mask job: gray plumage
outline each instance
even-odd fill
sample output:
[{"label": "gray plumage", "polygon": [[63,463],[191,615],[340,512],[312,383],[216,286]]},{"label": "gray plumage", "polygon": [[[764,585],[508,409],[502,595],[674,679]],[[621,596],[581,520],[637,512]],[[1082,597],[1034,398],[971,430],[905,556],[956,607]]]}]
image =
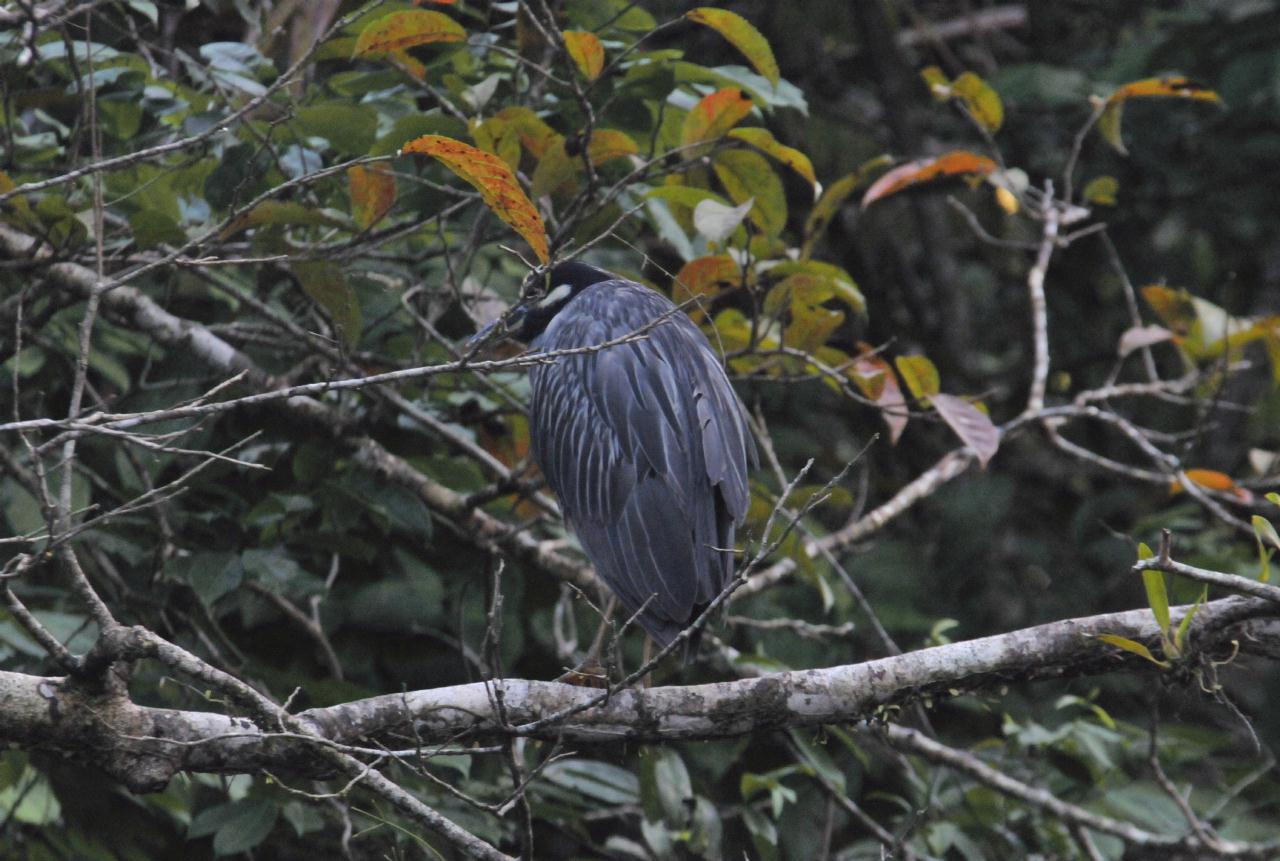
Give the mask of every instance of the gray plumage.
[{"label": "gray plumage", "polygon": [[709,343],[695,325],[665,297],[643,286],[580,264],[564,264],[552,271],[548,284],[569,283],[574,289],[568,301],[543,311],[544,320],[535,325],[530,344],[544,351],[590,346],[617,339],[667,315],[641,339],[537,366],[531,371],[531,449],[591,562],[630,615],[643,606],[637,621],[660,643],[666,645],[719,594],[733,574],[735,530],[744,520],[749,502],[748,469],[757,457],[742,405]]}]

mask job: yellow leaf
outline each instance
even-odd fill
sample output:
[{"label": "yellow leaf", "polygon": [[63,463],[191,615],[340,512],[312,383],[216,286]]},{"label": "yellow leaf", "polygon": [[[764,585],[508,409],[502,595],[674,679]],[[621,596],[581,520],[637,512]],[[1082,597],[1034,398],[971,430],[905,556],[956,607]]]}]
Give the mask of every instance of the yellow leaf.
[{"label": "yellow leaf", "polygon": [[1186,77],[1175,75],[1136,81],[1120,87],[1109,96],[1098,124],[1100,134],[1122,155],[1128,154],[1123,142],[1120,129],[1124,103],[1129,99],[1158,97],[1187,99],[1220,103],[1220,99],[1216,92],[1189,81]]},{"label": "yellow leaf", "polygon": [[457,22],[443,13],[426,10],[406,10],[381,17],[365,27],[358,38],[353,53],[353,58],[376,53],[389,52],[434,42],[454,42],[464,40],[467,33]]},{"label": "yellow leaf", "polygon": [[1168,668],[1170,664],[1155,657],[1145,645],[1125,637],[1109,634],[1099,634],[1097,639],[1124,650],[1140,656],[1163,668]]},{"label": "yellow leaf", "polygon": [[994,190],[994,194],[997,204],[1007,215],[1015,215],[1019,210],[1020,205],[1017,196],[1007,188],[1003,186],[996,186]]},{"label": "yellow leaf", "polygon": [[362,165],[355,165],[348,169],[349,194],[352,202],[352,217],[361,230],[367,230],[383,218],[394,204],[396,196],[396,181],[385,163],[379,163],[367,168]]},{"label": "yellow leaf", "polygon": [[563,33],[567,51],[578,68],[586,78],[593,81],[597,79],[603,70],[605,58],[605,54],[603,46],[599,39],[591,32],[570,30]]},{"label": "yellow leaf", "polygon": [[737,205],[753,199],[754,204],[749,214],[750,219],[766,236],[777,236],[785,229],[787,218],[787,207],[784,189],[780,179],[763,156],[751,150],[728,150],[717,154],[712,164],[715,173],[731,199]]},{"label": "yellow leaf", "polygon": [[914,161],[899,166],[885,173],[870,187],[864,196],[861,204],[864,209],[873,202],[908,188],[939,179],[958,176],[984,176],[996,170],[998,165],[991,159],[968,151],[954,151],[935,158]]},{"label": "yellow leaf", "polygon": [[541,262],[547,262],[549,258],[548,244],[544,225],[540,215],[523,191],[510,167],[499,157],[459,141],[439,135],[425,135],[411,141],[402,147],[399,154],[422,154],[434,157],[480,192],[485,203],[496,215],[519,233],[530,245]]},{"label": "yellow leaf", "polygon": [[809,182],[817,193],[819,188],[811,161],[803,152],[778,142],[767,129],[756,127],[731,129],[729,136],[743,141],[786,165]]},{"label": "yellow leaf", "polygon": [[997,93],[982,78],[971,72],[965,72],[951,83],[951,92],[963,102],[970,115],[984,128],[990,132],[997,132],[1002,125],[1004,113],[1002,101]]},{"label": "yellow leaf", "polygon": [[940,375],[933,362],[923,355],[897,356],[894,363],[912,395],[921,400],[930,398],[940,393]]},{"label": "yellow leaf", "polygon": [[921,70],[920,75],[935,100],[941,102],[947,101],[952,96],[951,82],[939,67],[931,65]]},{"label": "yellow leaf", "polygon": [[1087,202],[1099,205],[1115,206],[1117,202],[1118,181],[1114,177],[1105,175],[1096,177],[1089,182],[1083,189],[1083,199]]},{"label": "yellow leaf", "polygon": [[639,150],[637,145],[632,138],[623,132],[611,129],[598,129],[593,132],[587,147],[588,154],[593,164],[602,164],[615,159],[637,154]]},{"label": "yellow leaf", "polygon": [[780,78],[780,72],[768,41],[756,28],[740,15],[726,10],[709,7],[698,7],[685,14],[686,18],[714,29],[744,55],[760,75],[776,85]]}]

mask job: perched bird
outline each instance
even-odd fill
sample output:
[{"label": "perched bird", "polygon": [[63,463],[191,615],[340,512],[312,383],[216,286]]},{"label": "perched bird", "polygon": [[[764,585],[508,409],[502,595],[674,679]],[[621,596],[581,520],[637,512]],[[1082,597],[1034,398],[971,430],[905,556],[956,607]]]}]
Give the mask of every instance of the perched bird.
[{"label": "perched bird", "polygon": [[735,531],[743,522],[749,505],[748,469],[757,459],[742,403],[732,388],[718,357],[700,330],[667,298],[644,286],[583,263],[571,260],[534,273],[525,282],[522,301],[503,318],[482,329],[471,341],[488,341],[495,327],[544,352],[611,342],[652,324],[640,338],[535,366],[531,372],[530,432],[532,453],[590,561],[625,609],[661,645],[669,644],[723,589],[733,574]]}]

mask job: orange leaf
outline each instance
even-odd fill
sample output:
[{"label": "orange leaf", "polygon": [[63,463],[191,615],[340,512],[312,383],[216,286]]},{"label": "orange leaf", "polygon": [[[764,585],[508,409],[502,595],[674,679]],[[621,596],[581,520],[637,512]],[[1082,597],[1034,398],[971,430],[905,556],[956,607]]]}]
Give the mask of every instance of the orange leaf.
[{"label": "orange leaf", "polygon": [[[1185,470],[1186,477],[1195,484],[1209,490],[1230,493],[1244,501],[1252,500],[1252,494],[1248,490],[1237,485],[1231,477],[1219,471],[1199,468]],[[1170,493],[1178,493],[1184,490],[1182,483],[1175,479],[1170,486]]]},{"label": "orange leaf", "polygon": [[714,29],[746,57],[758,73],[776,86],[780,78],[780,72],[768,41],[751,23],[741,16],[726,10],[708,7],[698,7],[685,14],[686,18]]},{"label": "orange leaf", "polygon": [[[729,87],[712,93],[705,97],[689,112],[684,121],[681,138],[682,145],[691,145],[720,138],[749,113],[753,102],[736,87]],[[697,154],[694,150],[684,153],[687,159]]]},{"label": "orange leaf", "polygon": [[887,361],[873,352],[870,346],[861,342],[857,345],[863,352],[855,359],[852,368],[845,374],[881,409],[881,416],[889,430],[890,442],[896,444],[906,427],[908,420],[907,404],[891,367]]},{"label": "orange leaf", "polygon": [[409,142],[399,151],[400,155],[417,153],[434,157],[478,190],[487,206],[501,219],[518,232],[529,243],[541,262],[547,262],[549,255],[545,227],[540,215],[523,191],[510,167],[499,157],[459,141],[439,135],[425,135]]},{"label": "orange leaf", "polygon": [[1177,290],[1160,285],[1149,285],[1140,289],[1143,297],[1163,323],[1176,334],[1183,335],[1188,334],[1198,315],[1192,298],[1185,290]]},{"label": "orange leaf", "polygon": [[464,40],[467,34],[458,23],[443,13],[426,10],[406,10],[381,17],[365,27],[358,38],[353,53],[353,57],[365,56],[374,53],[394,51],[434,42],[452,42]]},{"label": "orange leaf", "polygon": [[967,151],[954,151],[935,158],[914,161],[899,166],[882,175],[868,190],[864,196],[861,204],[864,209],[873,202],[908,188],[939,179],[960,176],[984,176],[998,169],[996,163],[989,158]]},{"label": "orange leaf", "polygon": [[592,32],[571,30],[563,33],[566,48],[571,58],[585,77],[593,81],[598,78],[604,67],[605,54],[603,46],[598,38]]},{"label": "orange leaf", "polygon": [[[714,255],[697,258],[685,264],[676,275],[672,287],[672,300],[681,305],[693,297],[715,298],[725,288],[741,284],[741,271],[737,263],[728,255]],[[688,314],[696,323],[705,313],[702,302],[694,302],[686,308]]]},{"label": "orange leaf", "polygon": [[1122,155],[1128,155],[1121,136],[1121,123],[1125,101],[1132,98],[1169,97],[1221,103],[1217,93],[1193,82],[1182,76],[1150,78],[1129,83],[1119,88],[1109,96],[1105,103],[1105,108],[1098,122],[1099,133]]},{"label": "orange leaf", "polygon": [[352,203],[352,215],[357,225],[363,230],[367,230],[383,218],[394,204],[396,197],[396,182],[389,169],[385,164],[380,163],[367,168],[362,165],[355,165],[348,169],[349,193]]}]

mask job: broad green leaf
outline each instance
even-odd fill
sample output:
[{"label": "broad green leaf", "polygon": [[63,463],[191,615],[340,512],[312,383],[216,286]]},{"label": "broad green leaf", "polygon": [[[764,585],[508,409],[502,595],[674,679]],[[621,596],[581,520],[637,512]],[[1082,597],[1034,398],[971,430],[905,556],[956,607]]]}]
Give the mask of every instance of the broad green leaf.
[{"label": "broad green leaf", "polygon": [[229,223],[219,236],[224,240],[244,230],[265,225],[320,226],[343,227],[349,229],[349,225],[332,216],[297,202],[268,200],[260,203],[252,209],[238,216]]},{"label": "broad green leaf", "polygon": [[1097,639],[1124,650],[1140,656],[1163,668],[1168,668],[1170,664],[1155,657],[1145,645],[1134,640],[1117,635],[1107,634],[1099,634]]},{"label": "broad green leaf", "polygon": [[1164,572],[1148,569],[1141,572],[1148,601],[1163,637],[1168,635],[1170,623],[1170,608]]},{"label": "broad green leaf", "polygon": [[756,70],[772,84],[776,86],[780,78],[780,72],[768,41],[753,25],[740,15],[726,10],[710,7],[698,7],[686,13],[686,18],[714,29],[743,54]]},{"label": "broad green leaf", "polygon": [[896,356],[894,363],[912,395],[919,400],[926,400],[940,392],[940,376],[938,370],[932,361],[923,355]]},{"label": "broad green leaf", "polygon": [[563,34],[567,51],[581,73],[589,80],[596,80],[603,70],[605,58],[604,48],[598,37],[593,33],[586,31],[566,30]]},{"label": "broad green leaf", "polygon": [[930,403],[947,424],[965,444],[972,448],[983,468],[997,452],[1000,440],[1000,433],[987,414],[966,399],[949,394],[937,393],[929,397]]},{"label": "broad green leaf", "polygon": [[129,218],[130,229],[133,234],[135,242],[140,249],[150,249],[162,244],[180,246],[187,241],[187,236],[178,224],[166,213],[150,209],[143,209],[132,214]]},{"label": "broad green leaf", "polygon": [[502,220],[512,227],[529,243],[540,261],[548,262],[549,254],[546,233],[541,216],[525,194],[510,167],[498,157],[459,141],[437,135],[427,135],[411,141],[400,150],[400,154],[422,154],[434,157],[480,192],[487,206]]},{"label": "broad green leaf", "polygon": [[765,158],[758,153],[750,150],[730,150],[717,153],[712,163],[713,170],[733,202],[739,204],[752,199],[754,203],[749,215],[751,221],[767,236],[779,236],[786,226],[787,216],[787,205],[782,182]]},{"label": "broad green leaf", "polygon": [[821,191],[810,160],[803,152],[778,142],[769,130],[758,127],[748,127],[729,130],[728,136],[745,142],[791,168],[810,183],[816,195]]},{"label": "broad green leaf", "polygon": [[467,33],[457,22],[443,13],[427,10],[407,10],[393,13],[377,19],[364,28],[357,40],[352,56],[357,57],[378,53],[395,51],[433,42],[456,42],[465,39]]},{"label": "broad green leaf", "polygon": [[290,266],[306,294],[327,312],[347,347],[352,350],[360,340],[362,319],[360,307],[342,269],[326,260],[295,261]]},{"label": "broad green leaf", "polygon": [[347,155],[360,156],[367,154],[375,141],[378,120],[376,112],[371,106],[335,102],[299,107],[295,116],[294,125],[303,135],[324,138],[337,150]]}]

